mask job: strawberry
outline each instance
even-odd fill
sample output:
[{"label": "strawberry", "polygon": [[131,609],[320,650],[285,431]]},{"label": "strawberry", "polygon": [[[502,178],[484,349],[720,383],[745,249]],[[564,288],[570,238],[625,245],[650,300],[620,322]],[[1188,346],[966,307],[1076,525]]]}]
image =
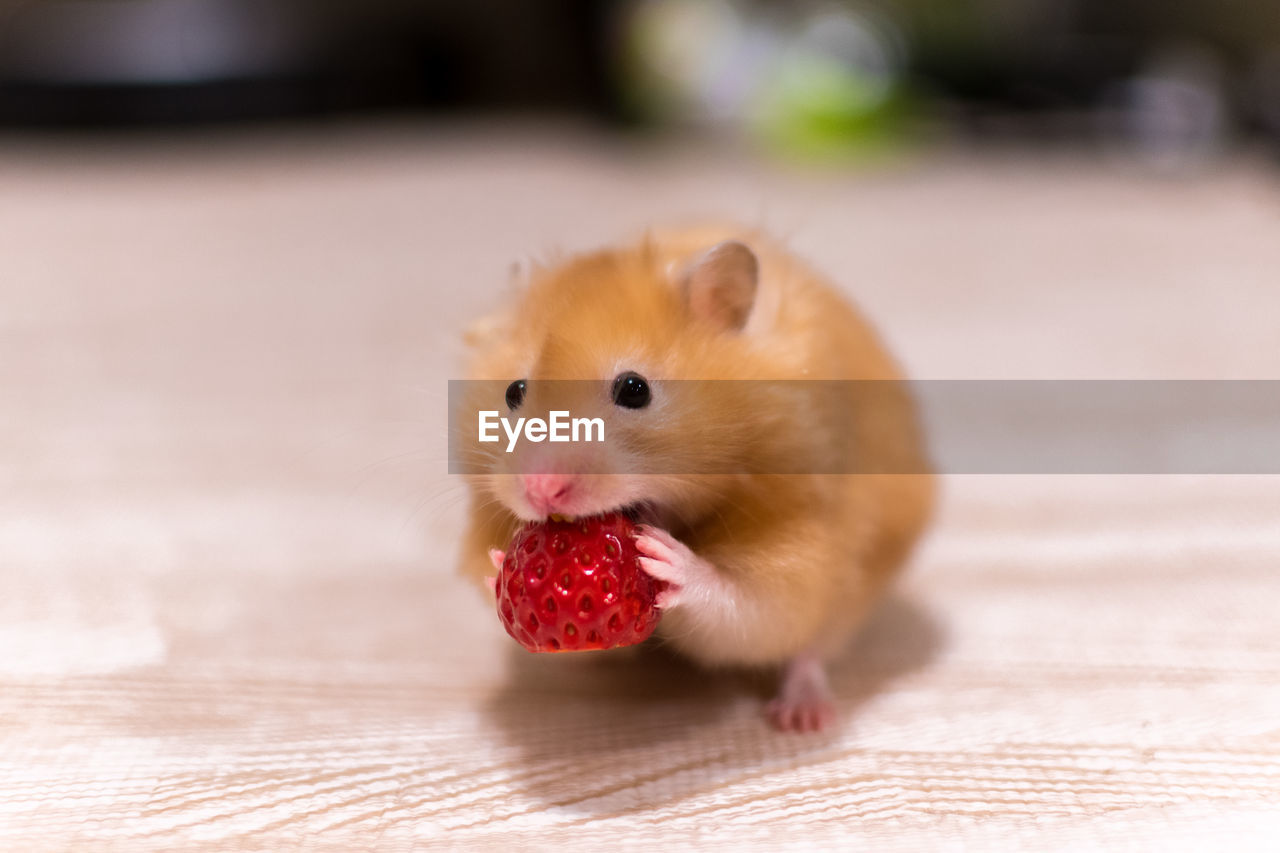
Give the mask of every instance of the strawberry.
[{"label": "strawberry", "polygon": [[604,649],[641,643],[654,631],[660,615],[654,601],[667,584],[651,577],[640,568],[634,541],[636,526],[622,514],[613,513],[574,521],[550,520],[524,525],[509,546],[495,585],[499,617],[508,633],[530,651],[545,652]]}]

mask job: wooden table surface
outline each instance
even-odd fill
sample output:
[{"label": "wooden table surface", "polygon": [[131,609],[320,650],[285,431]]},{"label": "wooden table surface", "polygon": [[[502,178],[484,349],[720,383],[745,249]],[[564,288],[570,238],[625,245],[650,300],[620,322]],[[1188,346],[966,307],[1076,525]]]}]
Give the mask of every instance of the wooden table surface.
[{"label": "wooden table surface", "polygon": [[771,166],[710,150],[638,147],[572,130],[336,126],[199,138],[0,139],[0,848],[12,850],[545,848],[866,846],[870,849],[1276,849],[1280,828],[1280,488],[1277,477],[949,477],[937,526],[900,584],[833,675],[842,724],[824,736],[779,736],[760,720],[767,675],[699,672],[660,654],[532,657],[514,647],[481,597],[452,574],[464,491],[444,470],[445,379],[458,374],[460,328],[500,296],[509,264],[521,256],[597,245],[653,223],[724,214],[772,228],[837,279],[876,317],[915,376],[938,378],[1280,378],[1280,179],[1247,157],[1173,177],[1081,154],[928,155],[833,173]]}]

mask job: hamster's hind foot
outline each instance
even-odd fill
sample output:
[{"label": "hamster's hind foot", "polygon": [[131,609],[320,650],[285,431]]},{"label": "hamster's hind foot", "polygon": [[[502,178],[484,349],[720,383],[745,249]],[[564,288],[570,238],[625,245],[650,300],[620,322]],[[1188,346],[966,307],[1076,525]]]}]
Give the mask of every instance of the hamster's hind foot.
[{"label": "hamster's hind foot", "polygon": [[772,725],[780,731],[815,732],[831,726],[835,718],[834,701],[822,662],[814,654],[802,653],[788,663],[785,668],[778,696],[766,705],[765,712]]}]

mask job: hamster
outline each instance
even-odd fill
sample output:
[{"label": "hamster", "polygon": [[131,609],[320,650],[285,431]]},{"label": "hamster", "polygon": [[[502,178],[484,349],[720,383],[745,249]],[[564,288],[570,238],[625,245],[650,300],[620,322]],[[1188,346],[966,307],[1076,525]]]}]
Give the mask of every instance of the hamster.
[{"label": "hamster", "polygon": [[[585,455],[550,472],[536,454],[494,451],[468,476],[471,502],[461,557],[463,574],[490,581],[515,530],[522,522],[552,515],[587,516],[613,510],[638,511],[644,521],[637,543],[643,569],[670,585],[661,598],[660,638],[702,666],[780,667],[779,692],[764,709],[779,730],[818,730],[834,721],[834,705],[824,666],[841,650],[907,557],[931,515],[935,483],[914,405],[850,407],[830,412],[829,383],[779,382],[775,380],[900,380],[903,374],[866,319],[822,276],[762,233],[728,226],[652,231],[629,245],[586,253],[533,269],[506,306],[472,328],[469,379],[523,381],[531,396],[540,379],[574,379],[602,394],[600,415],[610,430],[623,430],[637,459],[610,458],[583,444],[565,452]],[[624,377],[641,377],[646,406],[608,406],[607,396]],[[697,445],[703,473],[685,473],[691,436],[716,435],[717,439]],[[723,383],[724,393],[698,394],[715,383],[672,383],[689,380],[770,380],[758,383]],[[849,453],[857,453],[868,473],[808,473],[846,470]]]}]

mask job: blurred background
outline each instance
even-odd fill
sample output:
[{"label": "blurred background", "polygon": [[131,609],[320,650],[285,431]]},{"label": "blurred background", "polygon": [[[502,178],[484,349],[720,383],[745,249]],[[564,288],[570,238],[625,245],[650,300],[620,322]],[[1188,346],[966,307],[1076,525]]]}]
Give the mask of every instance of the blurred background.
[{"label": "blurred background", "polygon": [[757,0],[0,0],[0,849],[309,849],[391,847],[617,849],[622,840],[740,833],[767,850],[861,845],[873,849],[1097,849],[1100,838],[1157,850],[1272,849],[1280,828],[1280,621],[1280,491],[1275,477],[959,476],[945,478],[937,522],[882,611],[831,675],[846,726],[821,739],[774,738],[759,715],[771,679],[695,672],[675,661],[594,662],[525,654],[504,634],[488,599],[454,573],[466,485],[446,473],[447,381],[462,374],[464,329],[507,297],[513,262],[610,244],[654,225],[726,218],[773,232],[865,309],[912,377],[924,379],[1270,379],[1280,378],[1280,8],[1274,0]]},{"label": "blurred background", "polygon": [[898,145],[939,135],[1103,141],[1161,160],[1201,156],[1242,139],[1280,146],[1280,14],[1269,0],[816,0],[796,3],[759,0],[476,0],[468,3],[367,0],[5,0],[0,6],[0,124],[13,127],[155,126],[386,113],[434,115],[504,113],[577,115],[627,129],[715,128],[789,156],[821,156]]}]

